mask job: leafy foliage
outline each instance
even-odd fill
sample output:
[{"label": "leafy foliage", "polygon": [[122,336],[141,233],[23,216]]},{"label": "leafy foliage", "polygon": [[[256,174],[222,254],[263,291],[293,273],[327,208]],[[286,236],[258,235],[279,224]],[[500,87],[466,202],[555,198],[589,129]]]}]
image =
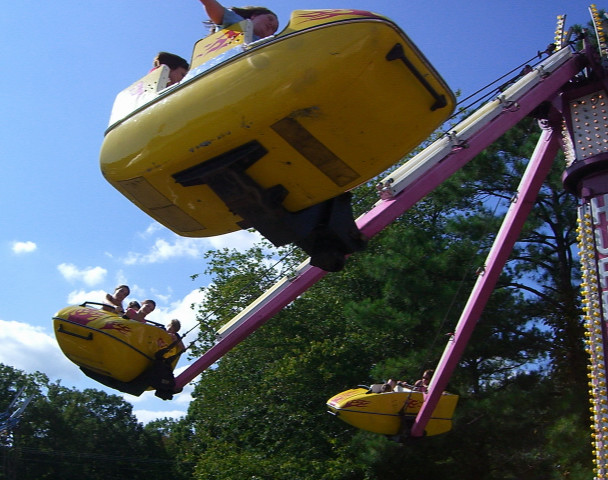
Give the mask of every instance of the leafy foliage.
[{"label": "leafy foliage", "polygon": [[[41,374],[28,375],[0,365],[0,407],[5,406],[20,384],[36,397],[21,426],[1,447],[6,461],[21,478],[155,478],[160,477],[229,480],[251,479],[354,480],[440,478],[461,479],[581,479],[592,477],[591,449],[588,442],[587,380],[578,288],[579,269],[574,252],[575,201],[560,188],[561,158],[542,187],[532,212],[448,387],[460,396],[452,432],[442,436],[414,439],[398,444],[382,436],[355,429],[324,413],[326,399],[343,390],[393,377],[414,382],[425,368],[433,368],[450,338],[509,202],[513,196],[539,134],[533,120],[524,121],[372,240],[366,251],[351,256],[344,271],[328,275],[200,376],[187,417],[178,421],[163,419],[142,427],[133,417],[130,406],[117,397],[92,390],[79,392],[51,383]],[[265,241],[245,253],[227,249],[208,252],[206,274],[213,275],[213,283],[204,288],[206,298],[197,308],[203,332],[193,353],[198,355],[214,344],[213,332],[303,259],[300,251],[277,263],[288,251],[272,249]],[[368,206],[372,183],[356,191],[357,208]]]},{"label": "leafy foliage", "polygon": [[[270,478],[276,479],[477,478],[569,478],[590,474],[590,455],[586,440],[585,385],[584,357],[577,285],[578,268],[573,255],[574,200],[563,193],[558,177],[564,166],[558,161],[541,191],[534,209],[449,387],[461,396],[452,433],[399,445],[380,436],[355,430],[323,413],[326,399],[344,389],[393,377],[414,381],[424,369],[434,367],[455,325],[503,214],[516,189],[539,134],[534,122],[527,119],[371,241],[367,250],[351,257],[344,272],[330,275],[304,294],[200,377],[186,423],[191,425],[196,462],[195,478],[231,479]],[[260,270],[273,254],[257,248],[245,253],[225,251],[209,253],[216,275],[203,310],[223,313],[216,318],[225,321],[233,312],[225,309],[257,295],[268,285]],[[570,439],[568,446],[558,443],[560,434]]]},{"label": "leafy foliage", "polygon": [[0,364],[0,407],[6,408],[17,390],[25,385],[27,394],[35,397],[28,406],[18,426],[1,443],[5,469],[2,478],[37,479],[48,478],[75,479],[164,478],[163,472],[172,472],[174,463],[167,454],[159,435],[144,429],[132,413],[132,406],[120,397],[91,389],[80,391],[66,388],[57,383],[52,383],[42,374],[27,374]]}]

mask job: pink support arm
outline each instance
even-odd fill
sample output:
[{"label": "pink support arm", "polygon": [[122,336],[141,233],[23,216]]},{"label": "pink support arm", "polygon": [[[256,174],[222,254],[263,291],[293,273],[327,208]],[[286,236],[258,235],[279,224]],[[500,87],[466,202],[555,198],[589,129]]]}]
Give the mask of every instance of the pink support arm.
[{"label": "pink support arm", "polygon": [[435,372],[423,405],[411,429],[411,436],[416,437],[423,436],[425,427],[447,386],[449,380],[461,357],[473,331],[490,296],[538,194],[556,156],[559,148],[558,133],[551,130],[544,130],[541,136],[520,184],[518,196],[512,202],[486,261],[485,269],[479,276],[458,323],[454,335],[447,344],[442,357]]},{"label": "pink support arm", "polygon": [[[378,202],[371,210],[357,219],[357,226],[366,237],[371,238],[385,228],[408,209],[438,186],[504,133],[527,115],[531,110],[544,101],[551,100],[569,80],[583,68],[580,59],[573,57],[566,61],[553,72],[519,98],[516,104],[507,108],[489,123],[464,140],[467,148],[458,148],[446,154],[445,158],[426,170],[423,175],[397,194],[392,199]],[[217,361],[225,354],[328,273],[308,264],[300,268],[295,279],[282,289],[268,302],[257,310],[252,310],[250,315],[237,327],[220,340],[176,378],[176,388],[182,388],[199,374]]]}]

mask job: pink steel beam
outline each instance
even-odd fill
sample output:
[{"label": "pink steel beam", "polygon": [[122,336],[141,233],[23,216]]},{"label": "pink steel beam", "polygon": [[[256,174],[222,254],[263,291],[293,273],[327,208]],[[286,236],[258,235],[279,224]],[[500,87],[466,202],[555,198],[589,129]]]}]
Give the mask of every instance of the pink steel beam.
[{"label": "pink steel beam", "polygon": [[[506,110],[487,125],[467,139],[467,147],[453,152],[428,170],[425,174],[392,199],[381,202],[357,220],[357,226],[366,237],[371,238],[385,228],[408,209],[438,186],[523,118],[538,105],[554,97],[565,84],[582,69],[580,58],[574,56],[561,66],[518,100],[518,108]],[[244,322],[215,344],[176,378],[176,388],[182,388],[199,374],[218,360],[225,354],[328,273],[309,265],[304,267],[296,278],[269,303],[256,311]]]},{"label": "pink steel beam", "polygon": [[502,270],[528,216],[544,180],[548,173],[559,149],[559,132],[544,129],[519,186],[518,195],[511,204],[486,261],[485,269],[479,276],[457,325],[456,330],[446,347],[434,375],[423,405],[411,429],[411,436],[416,437],[424,435],[424,429],[461,357],[473,331],[492,292]]},{"label": "pink steel beam", "polygon": [[327,274],[327,272],[309,264],[302,271],[291,283],[270,302],[252,314],[252,316],[214,345],[184,371],[176,377],[176,389],[182,388],[203,371],[212,365],[230,350],[247,337],[283,308]]}]

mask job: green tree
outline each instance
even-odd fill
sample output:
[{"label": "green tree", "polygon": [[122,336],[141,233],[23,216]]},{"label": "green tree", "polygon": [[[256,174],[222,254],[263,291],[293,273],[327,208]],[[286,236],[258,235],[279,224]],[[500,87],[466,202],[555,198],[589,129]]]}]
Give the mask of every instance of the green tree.
[{"label": "green tree", "polygon": [[[526,120],[370,242],[368,249],[350,258],[345,271],[326,277],[221,360],[217,367],[202,374],[188,418],[192,426],[194,449],[198,454],[196,478],[327,478],[331,479],[426,478],[562,478],[589,475],[591,466],[583,411],[587,404],[567,387],[584,382],[582,347],[573,245],[574,201],[563,193],[558,179],[564,164],[557,162],[541,193],[535,208],[451,382],[450,389],[462,395],[451,434],[411,442],[403,447],[377,435],[358,431],[326,415],[323,406],[328,397],[354,385],[397,376],[414,381],[423,369],[434,366],[453,328],[499,224],[508,199],[512,197],[539,134],[534,121]],[[214,277],[213,296],[207,296],[205,311],[225,311],[232,298],[243,299],[243,287],[254,296],[267,285],[256,274],[258,261],[269,256],[258,249],[243,254],[227,251],[209,253],[220,276]],[[557,441],[562,435],[570,441],[566,445]]]},{"label": "green tree", "polygon": [[0,364],[1,381],[0,386],[0,398],[5,404],[20,387],[25,385],[27,394],[34,397],[24,413],[22,420],[5,440],[2,446],[6,467],[5,478],[34,479],[50,478],[73,479],[103,479],[144,478],[149,479],[162,478],[175,470],[175,462],[164,447],[160,434],[144,429],[132,413],[132,406],[119,396],[92,389],[81,391],[64,387],[57,382],[52,383],[42,374],[27,374]]}]

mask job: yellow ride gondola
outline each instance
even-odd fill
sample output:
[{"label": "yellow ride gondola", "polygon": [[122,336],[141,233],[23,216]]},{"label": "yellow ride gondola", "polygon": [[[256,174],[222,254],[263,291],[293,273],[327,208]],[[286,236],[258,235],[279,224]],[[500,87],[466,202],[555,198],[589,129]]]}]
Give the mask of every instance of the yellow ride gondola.
[{"label": "yellow ride gondola", "polygon": [[379,174],[405,156],[446,120],[456,106],[453,94],[427,60],[398,26],[383,16],[359,10],[306,10],[293,12],[288,26],[278,35],[247,44],[247,21],[231,26],[196,43],[190,72],[180,84],[163,89],[167,74],[163,68],[153,72],[118,95],[100,154],[101,170],[108,181],[136,205],[165,226],[182,236],[209,237],[253,226],[277,246],[294,242],[312,256],[312,264],[331,271],[341,269],[340,257],[364,247],[353,219],[347,192]]},{"label": "yellow ride gondola", "polygon": [[[372,432],[402,439],[408,436],[408,428],[413,422],[424,402],[424,393],[411,388],[397,387],[394,392],[380,393],[381,384],[377,384],[367,388],[357,388],[348,390],[338,394],[327,401],[328,411],[347,423],[357,428]],[[441,434],[451,430],[453,415],[459,396],[445,392],[441,398],[425,428],[425,435],[429,436]]]},{"label": "yellow ride gondola", "polygon": [[94,306],[102,306],[91,301],[81,305],[65,307],[53,316],[54,329],[57,341],[63,353],[87,375],[105,385],[137,396],[149,389],[156,389],[156,395],[162,398],[170,398],[174,391],[173,371],[181,353],[183,345],[175,340],[161,325],[150,322],[141,322],[124,318]]}]

